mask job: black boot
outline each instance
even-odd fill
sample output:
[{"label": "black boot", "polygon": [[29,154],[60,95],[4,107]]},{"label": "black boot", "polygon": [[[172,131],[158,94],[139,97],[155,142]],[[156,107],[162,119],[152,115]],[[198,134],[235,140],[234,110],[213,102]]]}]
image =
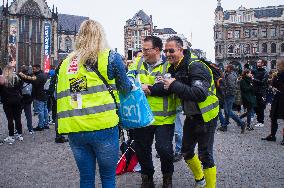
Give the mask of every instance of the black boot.
[{"label": "black boot", "polygon": [[163,174],[163,184],[162,188],[172,188],[172,174]]},{"label": "black boot", "polygon": [[276,137],[272,135],[270,135],[264,138],[262,138],[262,140],[273,141],[275,142],[276,141]]},{"label": "black boot", "polygon": [[284,137],[282,141],[280,144],[284,146]]},{"label": "black boot", "polygon": [[141,174],[142,181],[141,188],[155,188],[155,186],[153,180],[153,176],[149,176],[144,174]]}]

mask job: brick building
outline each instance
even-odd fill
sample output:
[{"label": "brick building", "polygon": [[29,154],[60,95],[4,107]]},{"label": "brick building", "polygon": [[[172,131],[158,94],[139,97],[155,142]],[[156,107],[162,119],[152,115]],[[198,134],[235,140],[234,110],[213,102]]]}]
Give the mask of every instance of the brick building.
[{"label": "brick building", "polygon": [[253,8],[247,9],[242,6],[235,10],[228,10],[224,11],[221,5],[221,0],[217,0],[218,4],[215,13],[214,37],[215,43],[215,59],[217,63],[224,64],[235,62],[243,64],[248,62],[254,65],[259,58],[263,58],[269,62],[268,68],[275,68],[276,59],[280,56],[284,55],[284,5],[263,7],[259,8]]}]

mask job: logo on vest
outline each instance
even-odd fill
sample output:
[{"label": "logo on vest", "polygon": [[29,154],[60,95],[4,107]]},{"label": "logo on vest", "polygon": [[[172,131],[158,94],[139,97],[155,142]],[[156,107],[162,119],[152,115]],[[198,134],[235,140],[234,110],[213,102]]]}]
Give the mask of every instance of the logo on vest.
[{"label": "logo on vest", "polygon": [[69,65],[68,69],[67,70],[67,74],[77,74],[79,66],[77,57],[75,57],[75,59],[74,57]]}]

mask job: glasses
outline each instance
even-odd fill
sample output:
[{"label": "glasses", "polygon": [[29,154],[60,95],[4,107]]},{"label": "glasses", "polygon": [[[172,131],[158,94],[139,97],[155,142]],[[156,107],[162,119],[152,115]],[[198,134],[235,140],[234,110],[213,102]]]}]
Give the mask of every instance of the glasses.
[{"label": "glasses", "polygon": [[173,49],[165,49],[164,52],[165,54],[169,52],[170,53],[175,53],[175,50]]},{"label": "glasses", "polygon": [[151,50],[155,48],[151,48],[145,49],[147,48],[142,48],[142,52],[146,52],[147,53]]}]

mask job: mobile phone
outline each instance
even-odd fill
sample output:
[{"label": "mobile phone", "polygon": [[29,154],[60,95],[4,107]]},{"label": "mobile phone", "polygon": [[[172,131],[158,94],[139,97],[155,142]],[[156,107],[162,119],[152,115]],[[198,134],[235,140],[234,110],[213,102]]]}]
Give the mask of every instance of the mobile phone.
[{"label": "mobile phone", "polygon": [[133,51],[132,50],[128,50],[127,59],[128,60],[133,60]]}]

